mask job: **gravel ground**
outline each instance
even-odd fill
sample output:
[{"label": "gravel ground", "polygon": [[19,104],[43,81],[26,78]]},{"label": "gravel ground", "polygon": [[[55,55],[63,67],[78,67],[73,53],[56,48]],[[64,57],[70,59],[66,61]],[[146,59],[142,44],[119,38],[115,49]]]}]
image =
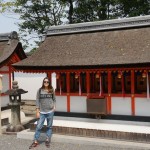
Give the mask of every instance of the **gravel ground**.
[{"label": "gravel ground", "polygon": [[[100,145],[94,145],[88,144],[90,145],[80,144],[62,143],[56,142],[52,142],[50,148],[46,148],[44,144],[45,144],[44,141],[40,140],[40,145],[36,148],[33,149],[42,150],[49,150],[47,149],[56,150],[149,150],[145,148],[135,147],[135,143],[134,142],[134,146],[132,146],[132,147],[128,145],[127,146],[123,145],[119,145],[113,144],[112,143],[108,144],[104,143]],[[0,138],[0,150],[25,150],[29,149],[29,145],[33,142],[31,140],[17,139],[16,135],[1,135]],[[150,150],[150,147],[149,149]]]}]

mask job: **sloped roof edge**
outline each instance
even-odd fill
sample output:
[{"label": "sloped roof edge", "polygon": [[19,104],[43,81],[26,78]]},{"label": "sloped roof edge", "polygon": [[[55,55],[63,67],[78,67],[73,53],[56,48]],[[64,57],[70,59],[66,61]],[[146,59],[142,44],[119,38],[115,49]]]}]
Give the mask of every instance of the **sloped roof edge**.
[{"label": "sloped roof edge", "polygon": [[11,31],[13,32],[5,33],[0,33],[0,42],[3,41],[7,41],[11,39],[18,39],[18,35],[16,31]]},{"label": "sloped roof edge", "polygon": [[0,66],[3,66],[11,57],[15,52],[21,60],[25,58],[26,58],[25,52],[23,50],[22,45],[19,41],[18,35],[16,31],[13,31],[9,33],[0,33],[0,51],[1,49],[0,53],[1,51],[0,56]]},{"label": "sloped roof edge", "polygon": [[130,28],[137,27],[150,26],[150,15],[146,15],[148,16],[142,16],[126,18],[117,19],[101,21],[91,22],[81,23],[65,25],[53,26],[49,27],[47,31],[47,36],[56,35],[66,34],[73,33],[88,32],[92,31],[109,30],[115,29]]}]

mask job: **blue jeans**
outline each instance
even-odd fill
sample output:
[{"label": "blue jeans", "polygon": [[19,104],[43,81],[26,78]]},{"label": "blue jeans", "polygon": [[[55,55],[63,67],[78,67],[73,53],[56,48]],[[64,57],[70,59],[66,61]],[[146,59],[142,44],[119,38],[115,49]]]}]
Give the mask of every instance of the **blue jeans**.
[{"label": "blue jeans", "polygon": [[52,113],[44,114],[40,114],[40,117],[37,123],[36,130],[35,131],[34,140],[38,140],[38,139],[40,136],[41,130],[44,124],[45,119],[47,119],[47,131],[46,132],[47,138],[51,138],[52,132],[52,128],[53,120],[54,112],[50,112]]}]

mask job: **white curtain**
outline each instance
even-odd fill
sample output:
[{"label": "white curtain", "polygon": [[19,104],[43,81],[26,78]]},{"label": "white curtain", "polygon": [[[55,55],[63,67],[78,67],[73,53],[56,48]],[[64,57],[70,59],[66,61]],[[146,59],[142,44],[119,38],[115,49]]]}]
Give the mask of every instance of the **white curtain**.
[{"label": "white curtain", "polygon": [[60,87],[60,96],[61,94],[61,79],[59,79]]},{"label": "white curtain", "polygon": [[99,81],[100,85],[99,97],[100,96],[102,95],[102,86],[101,79],[101,75],[99,79],[100,83]]},{"label": "white curtain", "polygon": [[79,77],[79,95],[81,95],[81,84],[80,81],[81,83],[80,79],[80,75]]}]

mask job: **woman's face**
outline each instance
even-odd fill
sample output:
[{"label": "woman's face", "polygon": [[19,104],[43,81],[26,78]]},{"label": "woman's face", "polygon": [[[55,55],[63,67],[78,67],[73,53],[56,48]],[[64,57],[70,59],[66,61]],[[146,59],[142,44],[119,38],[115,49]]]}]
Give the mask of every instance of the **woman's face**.
[{"label": "woman's face", "polygon": [[42,82],[44,82],[44,86],[47,87],[49,86],[49,81],[50,80],[46,79]]}]

